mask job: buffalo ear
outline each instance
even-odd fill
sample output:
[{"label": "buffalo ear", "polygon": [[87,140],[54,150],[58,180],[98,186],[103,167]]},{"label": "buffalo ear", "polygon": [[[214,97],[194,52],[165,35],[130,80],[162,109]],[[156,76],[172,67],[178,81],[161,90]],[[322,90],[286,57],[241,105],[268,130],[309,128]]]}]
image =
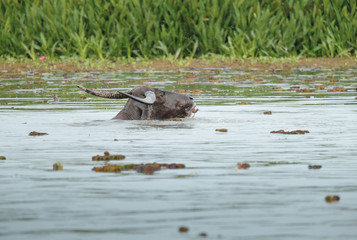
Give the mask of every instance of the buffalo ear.
[{"label": "buffalo ear", "polygon": [[156,97],[155,93],[151,91],[147,91],[144,93],[145,97],[146,98],[140,98],[132,95],[128,93],[122,92],[118,92],[134,100],[147,105],[152,105],[156,101]]}]

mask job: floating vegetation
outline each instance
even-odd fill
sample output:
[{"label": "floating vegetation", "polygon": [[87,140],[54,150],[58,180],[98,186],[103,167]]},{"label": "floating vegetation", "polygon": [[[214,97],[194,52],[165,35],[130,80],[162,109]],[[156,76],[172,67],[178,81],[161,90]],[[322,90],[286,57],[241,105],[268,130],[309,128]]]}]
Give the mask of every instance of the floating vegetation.
[{"label": "floating vegetation", "polygon": [[265,110],[264,115],[272,115],[272,111],[266,111]]},{"label": "floating vegetation", "polygon": [[320,165],[310,165],[309,164],[308,169],[320,169],[323,167]]},{"label": "floating vegetation", "polygon": [[217,129],[214,131],[223,132],[228,132],[228,129],[223,128],[221,129]]},{"label": "floating vegetation", "polygon": [[6,157],[4,156],[0,156],[0,160],[6,160]]},{"label": "floating vegetation", "polygon": [[246,169],[250,168],[250,164],[246,163],[238,163],[237,166],[238,169]]},{"label": "floating vegetation", "polygon": [[340,197],[337,195],[329,195],[325,197],[325,201],[329,203],[336,202],[340,200]]},{"label": "floating vegetation", "polygon": [[309,133],[309,131],[307,130],[297,130],[291,131],[280,130],[276,131],[272,131],[269,133],[278,134],[302,134]]},{"label": "floating vegetation", "polygon": [[147,175],[151,175],[156,171],[163,169],[180,169],[185,168],[185,164],[174,164],[176,163],[168,164],[152,163],[149,163],[145,164],[135,164],[119,165],[109,164],[102,167],[94,167],[92,170],[96,172],[111,172],[118,173],[122,171],[132,170],[136,170],[138,173],[142,173]]},{"label": "floating vegetation", "polygon": [[31,132],[27,135],[32,136],[39,136],[48,135],[48,133],[36,132],[38,131],[33,131]]},{"label": "floating vegetation", "polygon": [[53,171],[62,171],[63,170],[63,166],[60,162],[56,162],[58,163],[53,164]]},{"label": "floating vegetation", "polygon": [[107,151],[105,151],[104,154],[104,156],[97,155],[92,157],[92,161],[102,161],[119,160],[124,160],[125,158],[125,156],[123,155],[117,154],[119,155],[109,155],[111,154]]},{"label": "floating vegetation", "polygon": [[201,237],[207,237],[207,233],[203,232],[198,235]]}]

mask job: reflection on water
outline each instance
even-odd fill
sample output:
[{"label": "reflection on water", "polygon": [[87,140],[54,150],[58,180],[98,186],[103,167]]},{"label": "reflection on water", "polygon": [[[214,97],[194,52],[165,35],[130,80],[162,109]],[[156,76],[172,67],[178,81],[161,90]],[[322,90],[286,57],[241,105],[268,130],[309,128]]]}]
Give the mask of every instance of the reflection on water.
[{"label": "reflection on water", "polygon": [[[357,195],[357,151],[356,104],[357,70],[351,69],[343,72],[326,70],[302,69],[290,73],[242,72],[219,69],[203,69],[203,71],[114,73],[95,74],[79,73],[69,76],[61,74],[17,74],[0,73],[0,156],[6,156],[6,160],[0,160],[0,189],[2,193],[0,208],[0,239],[144,239],[195,239],[203,232],[212,239],[356,239],[357,209],[355,202]],[[106,89],[125,90],[141,84],[148,84],[168,90],[189,93],[196,101],[200,110],[195,117],[179,121],[132,121],[110,120],[125,105],[125,100],[117,101],[92,97],[79,91],[75,86],[80,83],[85,86]],[[91,156],[102,154],[106,150],[113,154],[124,154],[127,158],[123,162],[111,161],[118,164],[161,163],[184,163],[186,169],[162,170],[152,175],[144,175],[131,170],[118,173],[97,173],[90,170],[95,166],[103,166],[102,162],[91,162]],[[309,130],[309,134],[299,135],[270,134],[271,130]],[[324,201],[326,195],[340,195],[341,201],[331,204]],[[52,171],[52,163],[61,162],[65,170],[58,172]],[[249,163],[251,167],[246,170],[237,170],[236,163]],[[47,132],[46,136],[28,137],[30,131]],[[189,227],[188,233],[178,233],[180,225]],[[310,164],[323,165],[319,170],[307,169]],[[56,93],[61,101],[54,103],[51,96]],[[228,132],[215,132],[216,128],[227,128]],[[332,91],[335,87],[343,87],[342,91]],[[272,115],[265,115],[264,111],[272,111]]]}]

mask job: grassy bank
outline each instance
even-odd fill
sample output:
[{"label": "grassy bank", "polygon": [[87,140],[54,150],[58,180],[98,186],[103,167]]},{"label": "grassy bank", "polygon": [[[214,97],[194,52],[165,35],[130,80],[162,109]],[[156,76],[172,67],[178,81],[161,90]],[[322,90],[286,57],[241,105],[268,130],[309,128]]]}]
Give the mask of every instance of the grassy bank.
[{"label": "grassy bank", "polygon": [[208,58],[171,60],[167,59],[153,59],[145,61],[128,60],[126,59],[118,61],[109,60],[87,59],[83,60],[79,59],[70,59],[64,60],[52,59],[40,60],[22,59],[20,60],[16,59],[0,60],[0,76],[2,71],[10,73],[31,72],[69,72],[106,72],[127,71],[131,72],[139,70],[144,71],[173,71],[177,72],[186,69],[198,71],[205,71],[208,69],[227,69],[251,72],[251,71],[270,72],[290,72],[297,68],[302,68],[318,70],[328,69],[335,70],[346,70],[350,68],[357,68],[357,58],[353,57],[335,58],[258,58],[241,60],[228,58],[228,57],[217,56]]},{"label": "grassy bank", "polygon": [[176,59],[200,57],[209,54],[216,54],[236,58],[259,57],[264,56],[281,57],[303,56],[314,57],[356,56],[357,42],[357,16],[356,1],[350,0],[285,1],[281,0],[266,1],[258,0],[228,0],[224,1],[214,0],[169,0],[150,0],[146,1],[134,0],[111,1],[103,0],[88,0],[84,1],[70,0],[53,0],[49,1],[39,0],[2,0],[0,4],[0,54],[4,59],[8,56],[18,58],[25,57],[35,59],[43,55],[50,58],[71,57],[105,59],[132,58],[149,59],[161,57],[170,57]]}]

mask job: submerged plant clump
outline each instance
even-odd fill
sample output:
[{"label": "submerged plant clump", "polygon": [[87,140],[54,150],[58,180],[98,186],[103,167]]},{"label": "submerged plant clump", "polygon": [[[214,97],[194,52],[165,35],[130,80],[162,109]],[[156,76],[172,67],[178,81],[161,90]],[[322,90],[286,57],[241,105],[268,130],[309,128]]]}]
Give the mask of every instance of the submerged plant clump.
[{"label": "submerged plant clump", "polygon": [[183,121],[183,118],[169,118],[168,121]]},{"label": "submerged plant clump", "polygon": [[97,155],[92,157],[92,161],[102,161],[119,160],[124,160],[125,158],[125,156],[123,155],[117,154],[119,155],[109,155],[111,154],[107,151],[105,151],[104,154],[104,156]]},{"label": "submerged plant clump", "polygon": [[119,165],[109,164],[102,167],[94,167],[92,170],[96,172],[111,172],[118,173],[122,171],[135,170],[139,173],[142,173],[147,175],[151,175],[156,171],[163,169],[180,169],[185,168],[185,164],[174,164],[176,163],[171,164],[167,164],[163,163],[164,164],[156,163],[149,163],[145,164],[135,164]]},{"label": "submerged plant clump", "polygon": [[323,167],[320,165],[309,165],[308,168],[311,169],[320,169]]},{"label": "submerged plant clump", "polygon": [[329,195],[325,197],[325,201],[329,203],[336,202],[340,200],[340,197],[337,195]]},{"label": "submerged plant clump", "polygon": [[58,163],[53,164],[53,171],[62,171],[63,170],[63,166],[60,162],[56,162]]},{"label": "submerged plant clump", "polygon": [[333,87],[333,88],[328,90],[328,92],[347,92],[347,89],[343,87]]},{"label": "submerged plant clump", "polygon": [[246,163],[238,163],[237,166],[238,169],[246,169],[250,168],[250,164]]},{"label": "submerged plant clump", "polygon": [[221,129],[217,129],[214,131],[221,132],[228,132],[228,129],[222,128]]},{"label": "submerged plant clump", "polygon": [[269,133],[278,134],[302,134],[309,133],[309,131],[307,130],[297,130],[291,131],[280,130],[276,131],[272,131]]},{"label": "submerged plant clump", "polygon": [[29,136],[39,136],[48,135],[48,133],[45,133],[33,131],[29,133]]},{"label": "submerged plant clump", "polygon": [[189,228],[185,226],[180,226],[182,227],[179,227],[178,231],[182,233],[185,233],[189,231]]}]

